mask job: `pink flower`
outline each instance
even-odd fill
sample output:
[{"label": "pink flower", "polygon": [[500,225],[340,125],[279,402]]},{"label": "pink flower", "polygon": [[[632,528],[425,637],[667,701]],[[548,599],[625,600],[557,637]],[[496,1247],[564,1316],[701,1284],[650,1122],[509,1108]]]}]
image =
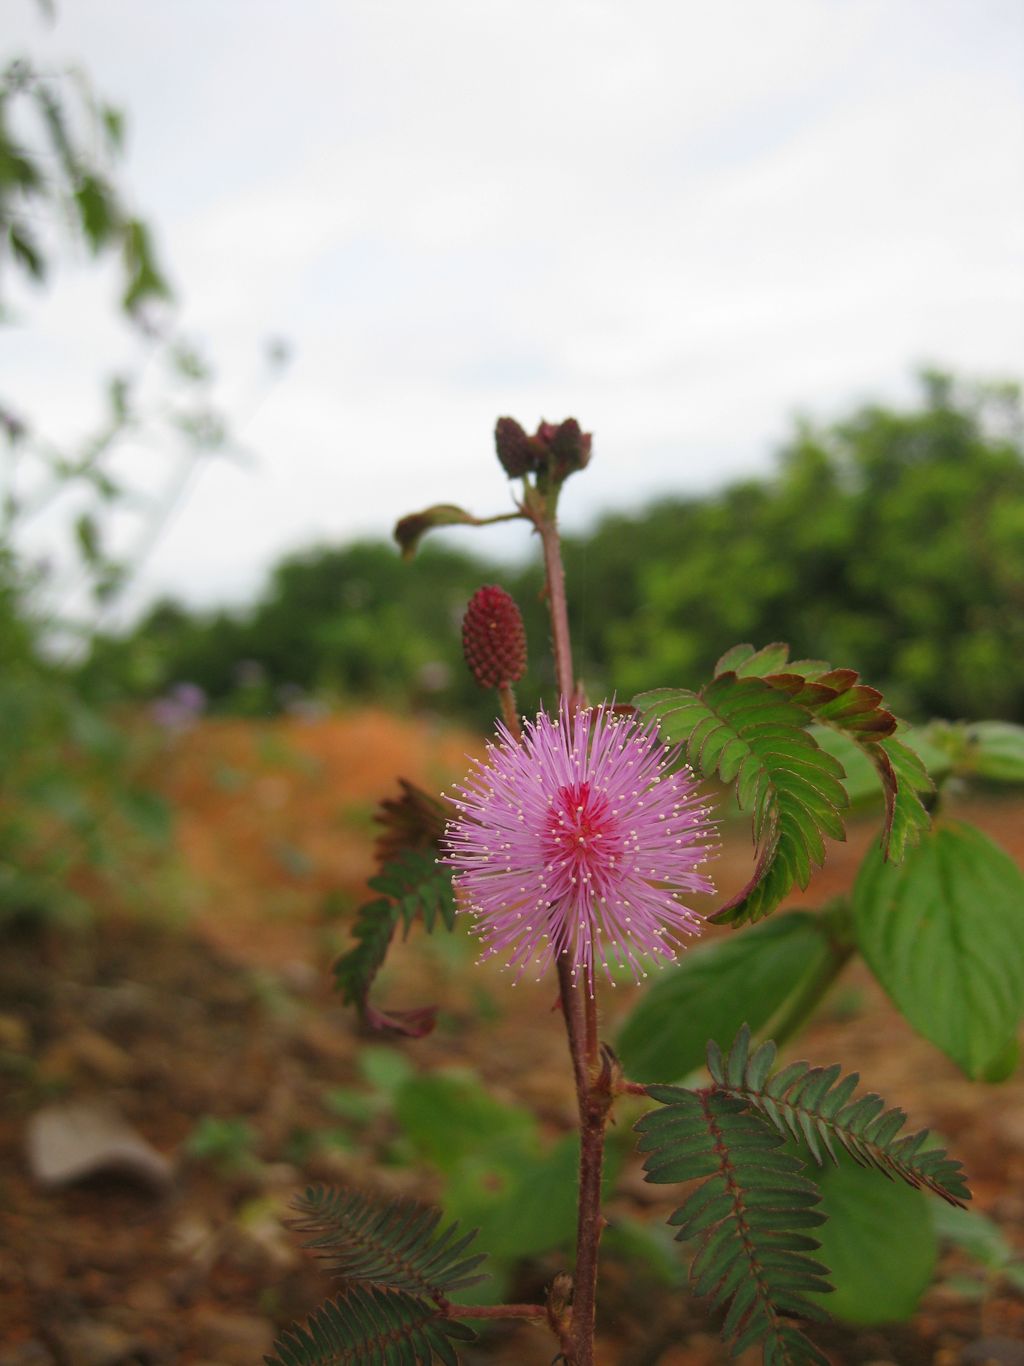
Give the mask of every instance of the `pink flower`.
[{"label": "pink flower", "polygon": [[689,768],[668,771],[677,756],[656,739],[656,726],[644,726],[634,714],[619,715],[606,706],[569,712],[564,702],[557,720],[541,711],[518,742],[499,724],[499,739],[451,798],[458,814],[449,822],[443,844],[463,908],[477,916],[477,931],[485,947],[481,961],[501,953],[518,980],[532,963],[538,976],[561,954],[569,954],[574,974],[583,968],[585,981],[592,985],[595,960],[611,979],[615,965],[628,966],[637,981],[649,964],[675,960],[682,935],[699,933],[702,918],[678,899],[679,893],[712,893],[714,884],[699,869],[716,843],[708,809]]}]

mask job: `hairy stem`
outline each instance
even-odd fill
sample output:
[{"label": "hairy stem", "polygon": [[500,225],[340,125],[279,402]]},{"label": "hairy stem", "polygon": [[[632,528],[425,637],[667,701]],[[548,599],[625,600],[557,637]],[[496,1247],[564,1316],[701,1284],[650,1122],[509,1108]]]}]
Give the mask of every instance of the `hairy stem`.
[{"label": "hairy stem", "polygon": [[572,1320],[573,1366],[593,1366],[593,1359],[599,1243],[605,1222],[601,1213],[601,1190],[605,1129],[611,1101],[610,1093],[602,1094],[596,1085],[592,1085],[581,1099],[580,1114],[581,1139],[577,1244]]},{"label": "hairy stem", "polygon": [[571,971],[571,961],[568,954],[561,954],[557,960],[557,969],[560,991],[560,1006],[565,1020],[576,1089],[578,1098],[585,1094],[589,1084],[588,1077],[586,1041],[586,1026],[581,995],[576,980]]},{"label": "hairy stem", "polygon": [[535,523],[542,540],[550,617],[551,621],[557,686],[560,694],[572,708],[574,692],[574,680],[566,594],[560,542],[554,511],[550,515],[539,518]]},{"label": "hairy stem", "polygon": [[[580,1129],[580,1163],[576,1255],[569,1343],[562,1346],[571,1366],[593,1366],[598,1252],[604,1221],[601,1214],[601,1184],[605,1129],[612,1098],[608,1077],[598,1073],[599,1052],[593,978],[590,973],[579,979],[572,974],[570,961],[564,954],[558,960],[558,974],[576,1087]],[[573,708],[575,693],[568,614],[560,543],[553,505],[534,521],[542,540],[557,682],[560,695]]]},{"label": "hairy stem", "polygon": [[499,685],[498,691],[502,714],[502,718],[510,734],[518,741],[521,737],[521,726],[512,685],[508,683],[503,683]]},{"label": "hairy stem", "polygon": [[523,1304],[475,1305],[464,1305],[446,1302],[444,1306],[445,1316],[454,1319],[468,1318],[485,1319],[519,1318],[524,1319],[546,1319],[547,1311],[543,1305],[522,1303]]}]

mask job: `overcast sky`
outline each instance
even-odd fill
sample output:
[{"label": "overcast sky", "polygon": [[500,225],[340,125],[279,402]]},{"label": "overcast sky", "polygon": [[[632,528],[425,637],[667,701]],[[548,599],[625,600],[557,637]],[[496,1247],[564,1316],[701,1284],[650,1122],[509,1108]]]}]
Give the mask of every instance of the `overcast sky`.
[{"label": "overcast sky", "polygon": [[[56,26],[45,25],[31,0],[4,0],[4,55],[84,65],[99,92],[128,111],[130,135],[125,179],[137,208],[153,221],[180,300],[179,324],[208,350],[251,463],[215,462],[196,480],[138,576],[133,603],[170,590],[198,604],[245,600],[283,550],[388,530],[399,515],[435,501],[456,501],[483,514],[507,509],[510,491],[491,453],[494,418],[508,412],[527,425],[572,414],[595,433],[593,465],[565,493],[565,521],[579,527],[599,512],[766,471],[796,412],[836,417],[864,398],[907,399],[915,366],[934,362],[973,377],[1024,377],[1024,6],[1016,0],[365,0],[60,0]],[[6,397],[60,440],[85,431],[96,416],[98,382],[138,350],[112,314],[112,271],[66,267],[46,295],[17,294],[18,322],[0,332],[0,372]],[[262,355],[268,337],[286,337],[294,358],[280,379],[268,381]],[[516,540],[498,532],[465,534],[465,545],[508,551]],[[156,459],[131,452],[143,480]]]}]

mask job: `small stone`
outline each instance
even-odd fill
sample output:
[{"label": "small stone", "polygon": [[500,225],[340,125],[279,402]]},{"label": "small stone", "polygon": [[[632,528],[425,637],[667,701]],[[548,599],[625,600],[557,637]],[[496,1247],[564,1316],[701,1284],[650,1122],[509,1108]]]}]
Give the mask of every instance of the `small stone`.
[{"label": "small stone", "polygon": [[34,1179],[45,1187],[61,1187],[100,1173],[126,1177],[144,1183],[160,1194],[169,1189],[173,1180],[173,1168],[170,1161],[108,1107],[99,1102],[76,1102],[48,1106],[34,1113],[27,1122],[26,1143],[29,1168]]}]

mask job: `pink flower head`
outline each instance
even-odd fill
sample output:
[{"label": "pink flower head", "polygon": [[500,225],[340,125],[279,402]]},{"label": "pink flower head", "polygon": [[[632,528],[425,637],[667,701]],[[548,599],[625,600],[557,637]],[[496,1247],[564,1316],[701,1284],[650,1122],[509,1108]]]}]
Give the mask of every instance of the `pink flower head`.
[{"label": "pink flower head", "polygon": [[444,861],[455,869],[454,883],[464,907],[477,917],[477,931],[485,946],[481,961],[502,953],[518,979],[532,962],[539,977],[558,955],[569,954],[574,974],[583,968],[585,981],[592,985],[595,960],[612,981],[612,967],[627,964],[636,980],[646,975],[645,965],[675,960],[681,935],[700,933],[701,916],[678,900],[679,893],[713,892],[712,880],[698,870],[716,844],[708,810],[689,769],[668,770],[677,755],[657,740],[655,724],[644,725],[635,714],[618,715],[607,705],[570,712],[564,701],[557,720],[543,712],[526,724],[521,742],[499,724],[499,740],[450,799],[458,812],[446,827]]}]

